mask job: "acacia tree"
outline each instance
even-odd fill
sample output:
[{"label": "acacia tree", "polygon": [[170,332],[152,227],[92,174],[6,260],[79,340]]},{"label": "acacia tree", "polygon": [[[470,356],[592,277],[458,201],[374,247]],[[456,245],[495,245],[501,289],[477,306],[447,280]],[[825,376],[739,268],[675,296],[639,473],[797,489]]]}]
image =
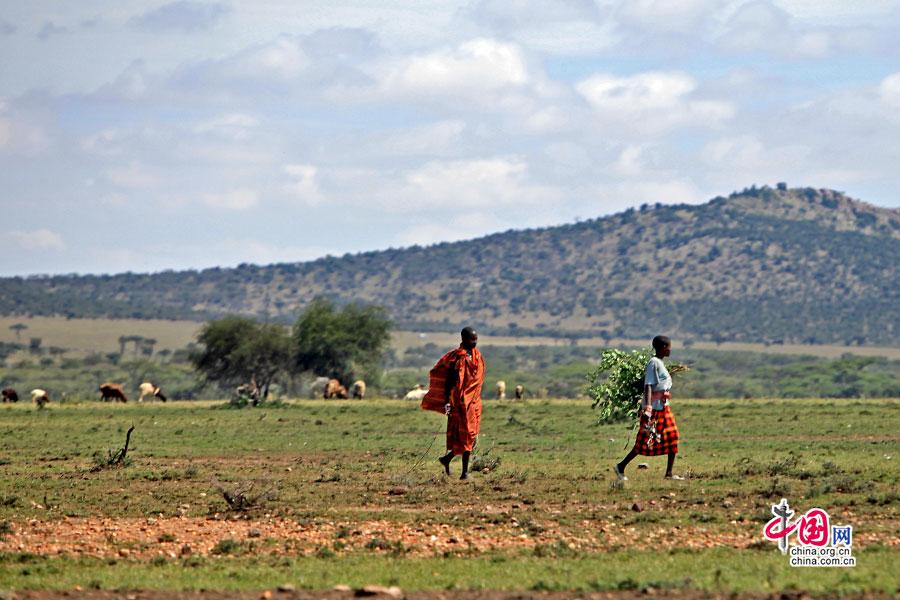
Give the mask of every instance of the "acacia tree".
[{"label": "acacia tree", "polygon": [[22,323],[17,323],[10,326],[9,329],[15,331],[17,340],[20,340],[21,331],[28,328],[28,326]]},{"label": "acacia tree", "polygon": [[390,339],[389,335],[393,324],[387,317],[385,308],[355,303],[346,305],[338,309],[333,301],[322,297],[316,297],[298,319],[293,328],[294,356],[295,367],[300,371],[337,379],[347,386],[356,378],[361,377],[371,382],[377,381],[380,370]]},{"label": "acacia tree", "polygon": [[262,397],[267,399],[270,385],[278,374],[287,370],[291,356],[291,340],[284,326],[271,323],[261,323],[250,318],[237,316],[228,316],[206,323],[198,336],[200,348],[191,353],[190,359],[195,368],[203,374],[206,379],[225,387],[232,387],[255,380],[262,392]]}]

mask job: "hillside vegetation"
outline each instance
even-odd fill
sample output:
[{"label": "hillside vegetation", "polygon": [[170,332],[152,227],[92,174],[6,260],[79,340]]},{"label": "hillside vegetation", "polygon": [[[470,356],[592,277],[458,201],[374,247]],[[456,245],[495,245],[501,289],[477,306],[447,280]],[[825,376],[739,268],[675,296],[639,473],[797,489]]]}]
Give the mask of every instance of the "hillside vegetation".
[{"label": "hillside vegetation", "polygon": [[30,277],[0,279],[0,314],[130,318],[188,318],[200,320],[226,313],[257,314],[289,321],[318,294],[342,301],[360,300],[384,306],[400,327],[421,330],[452,330],[464,323],[477,325],[486,333],[645,338],[662,330],[681,339],[772,343],[895,345],[900,323],[900,211],[874,207],[834,191],[808,188],[789,189],[781,183],[775,188],[752,188],[699,205],[647,205],[612,216],[548,228],[500,233],[469,241],[324,258],[313,262],[147,274]]}]

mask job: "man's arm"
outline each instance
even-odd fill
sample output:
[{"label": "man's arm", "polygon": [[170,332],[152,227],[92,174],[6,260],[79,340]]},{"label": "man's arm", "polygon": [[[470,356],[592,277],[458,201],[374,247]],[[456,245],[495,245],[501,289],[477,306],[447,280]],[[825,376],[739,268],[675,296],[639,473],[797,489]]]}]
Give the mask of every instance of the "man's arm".
[{"label": "man's arm", "polygon": [[445,403],[444,410],[446,415],[449,415],[451,411],[451,398],[453,387],[455,386],[458,379],[458,369],[455,367],[459,366],[455,363],[448,370],[447,376],[445,380],[445,388],[444,393]]}]

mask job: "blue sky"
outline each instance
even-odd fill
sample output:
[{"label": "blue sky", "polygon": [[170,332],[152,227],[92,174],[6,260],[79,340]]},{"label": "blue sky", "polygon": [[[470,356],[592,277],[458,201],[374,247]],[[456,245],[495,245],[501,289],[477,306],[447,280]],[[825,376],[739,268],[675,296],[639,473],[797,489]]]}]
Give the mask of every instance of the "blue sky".
[{"label": "blue sky", "polygon": [[488,0],[275,1],[31,0],[0,5],[0,275],[138,272],[308,260],[326,255],[463,239],[508,229],[552,225],[609,214],[647,202],[696,203],[753,184],[829,187],[879,206],[897,208],[900,174],[900,9],[894,1],[766,0]]}]

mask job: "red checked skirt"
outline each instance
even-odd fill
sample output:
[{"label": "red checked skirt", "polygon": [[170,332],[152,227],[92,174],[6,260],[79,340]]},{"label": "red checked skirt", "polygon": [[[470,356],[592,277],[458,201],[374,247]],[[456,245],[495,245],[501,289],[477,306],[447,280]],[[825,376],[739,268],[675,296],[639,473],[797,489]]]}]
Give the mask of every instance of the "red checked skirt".
[{"label": "red checked skirt", "polygon": [[[641,415],[640,425],[633,450],[638,454],[646,456],[657,456],[677,453],[678,449],[679,433],[670,407],[666,406],[661,410],[653,410],[649,417]],[[659,441],[653,440],[648,428],[650,422],[655,422],[656,430],[660,437]]]}]

